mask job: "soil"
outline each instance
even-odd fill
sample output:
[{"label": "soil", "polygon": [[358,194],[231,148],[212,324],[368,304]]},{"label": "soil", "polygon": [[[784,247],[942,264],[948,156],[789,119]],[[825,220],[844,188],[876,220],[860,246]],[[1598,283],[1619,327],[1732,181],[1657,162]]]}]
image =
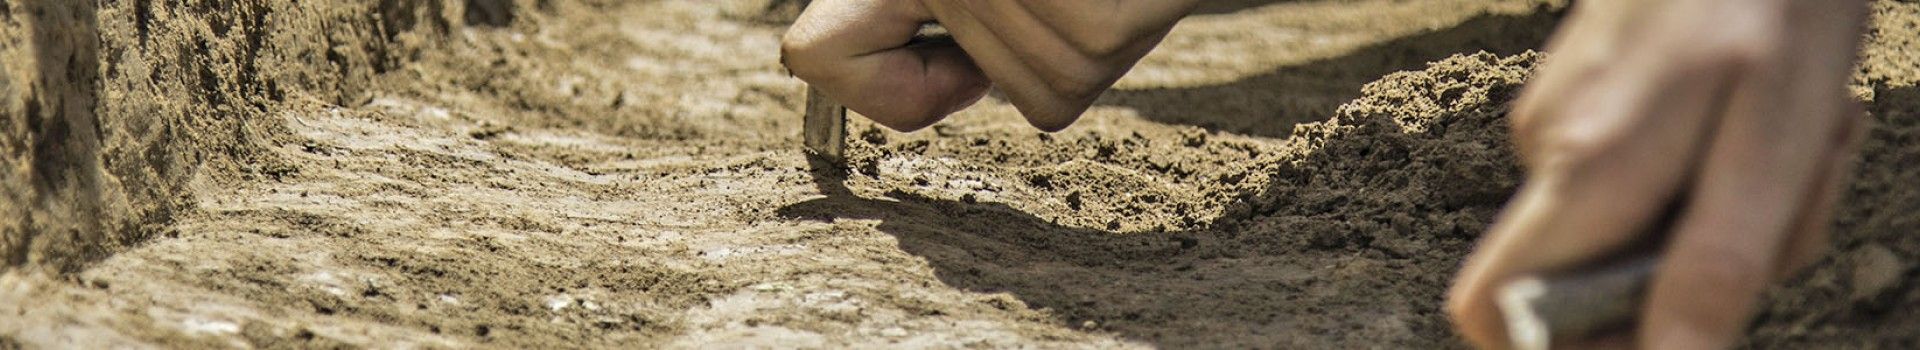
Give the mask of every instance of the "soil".
[{"label": "soil", "polygon": [[[802,1],[366,0],[297,3],[291,0],[55,2],[3,0],[0,8],[0,259],[0,347],[425,347],[429,348],[722,347],[1404,348],[1459,347],[1438,307],[1461,259],[1521,180],[1507,137],[1505,112],[1519,87],[1545,55],[1536,52],[1564,11],[1565,3],[1522,0],[1416,0],[1222,1],[1187,21],[1075,127],[1053,134],[1034,132],[1009,105],[993,98],[923,132],[901,134],[855,119],[846,169],[808,162],[799,139],[803,85],[779,70],[776,38]],[[1881,0],[1854,87],[1874,122],[1856,176],[1835,220],[1834,254],[1770,292],[1745,347],[1920,347],[1920,295],[1920,66],[1920,2]]]}]

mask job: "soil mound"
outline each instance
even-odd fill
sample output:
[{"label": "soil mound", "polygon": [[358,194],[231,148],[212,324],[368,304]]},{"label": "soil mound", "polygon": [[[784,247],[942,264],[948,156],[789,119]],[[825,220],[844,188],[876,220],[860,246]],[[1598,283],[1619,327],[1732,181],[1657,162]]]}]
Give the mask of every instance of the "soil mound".
[{"label": "soil mound", "polygon": [[446,32],[449,21],[442,15],[462,8],[430,0],[384,0],[312,2],[273,0],[158,2],[26,1],[10,0],[0,3],[0,69],[0,190],[0,266],[36,266],[68,271],[164,231],[173,218],[190,213],[194,199],[189,188],[200,174],[206,186],[273,179],[297,171],[298,166],[261,151],[275,140],[287,139],[283,121],[268,117],[289,103],[359,105],[380,73],[388,71],[426,45],[420,36]]},{"label": "soil mound", "polygon": [[1135,336],[1166,347],[1364,344],[1418,346],[1451,336],[1438,304],[1452,271],[1520,179],[1506,137],[1505,108],[1541,55],[1530,53],[1507,57],[1481,52],[1431,63],[1426,70],[1395,73],[1362,88],[1365,96],[1340,108],[1333,120],[1303,124],[1282,144],[1210,133],[1192,127],[1155,132],[1102,130],[1033,136],[979,135],[924,138],[868,130],[853,145],[854,188],[892,188],[886,195],[954,216],[930,217],[899,213],[872,201],[815,201],[783,209],[790,214],[884,219],[879,229],[898,236],[904,249],[927,258],[944,282],[970,290],[1009,292],[1071,323]]}]

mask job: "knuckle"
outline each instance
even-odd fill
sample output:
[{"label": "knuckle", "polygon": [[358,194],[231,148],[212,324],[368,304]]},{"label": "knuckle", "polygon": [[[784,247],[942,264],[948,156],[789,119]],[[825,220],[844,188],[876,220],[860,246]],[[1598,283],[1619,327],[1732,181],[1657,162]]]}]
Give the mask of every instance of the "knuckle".
[{"label": "knuckle", "polygon": [[1744,70],[1759,66],[1766,66],[1778,57],[1780,48],[1774,40],[1744,36],[1736,36],[1719,40],[1695,49],[1689,61],[1704,68],[1718,68],[1723,67]]},{"label": "knuckle", "polygon": [[782,35],[780,39],[781,49],[783,53],[803,52],[813,47],[817,40],[812,39],[815,37],[807,29],[800,27],[797,23],[795,28],[791,28]]},{"label": "knuckle", "polygon": [[1541,143],[1545,140],[1553,139],[1555,135],[1550,135],[1551,127],[1570,115],[1580,115],[1568,111],[1570,101],[1591,98],[1583,84],[1602,72],[1602,67],[1582,64],[1577,60],[1560,60],[1558,64],[1550,63],[1541,71],[1540,76],[1531,80],[1509,111],[1508,120],[1511,133],[1522,155],[1531,158],[1548,152]]},{"label": "knuckle", "polygon": [[782,56],[792,56],[806,51],[809,47],[809,45],[801,39],[799,39],[792,35],[787,35],[782,37],[780,44],[780,51]]},{"label": "knuckle", "polygon": [[1527,95],[1515,104],[1513,109],[1509,112],[1508,119],[1511,132],[1524,147],[1522,149],[1529,149],[1533,140],[1538,138],[1545,120],[1548,108],[1546,101]]},{"label": "knuckle", "polygon": [[787,69],[788,73],[806,80],[811,80],[817,77],[814,57],[818,54],[818,44],[799,36],[789,35],[782,38],[780,50],[780,63]]},{"label": "knuckle", "polygon": [[1785,38],[1783,16],[1777,13],[1760,9],[1742,9],[1729,12],[1723,25],[1700,28],[1692,36],[1667,43],[1677,46],[1683,62],[1712,67],[1749,67],[1766,63],[1779,58],[1786,48],[1782,39]]},{"label": "knuckle", "polygon": [[1479,298],[1479,295],[1465,292],[1462,287],[1456,287],[1449,293],[1449,297],[1445,301],[1443,307],[1444,312],[1451,318],[1458,320],[1466,319],[1479,310],[1473,308],[1483,304]]},{"label": "knuckle", "polygon": [[1593,168],[1608,166],[1603,162],[1615,148],[1616,141],[1607,137],[1600,131],[1587,128],[1577,128],[1561,127],[1550,130],[1543,126],[1541,130],[1530,133],[1530,142],[1535,149],[1535,153],[1539,158],[1544,171],[1562,172],[1566,175],[1576,175],[1590,173]]},{"label": "knuckle", "polygon": [[1124,69],[1117,69],[1094,62],[1078,62],[1074,64],[1063,64],[1053,68],[1049,75],[1054,78],[1045,80],[1045,89],[1064,101],[1090,101],[1100,96],[1118,79],[1120,73],[1124,73]]},{"label": "knuckle", "polygon": [[1050,89],[1063,100],[1068,101],[1074,101],[1089,100],[1095,98],[1105,91],[1105,85],[1095,82],[1090,79],[1061,79],[1048,82]]},{"label": "knuckle", "polygon": [[1539,144],[1542,140],[1539,130],[1540,120],[1530,114],[1526,114],[1524,118],[1518,118],[1522,114],[1517,114],[1510,120],[1511,136],[1519,156],[1529,165],[1534,164],[1542,155]]},{"label": "knuckle", "polygon": [[[1087,56],[1098,59],[1110,58],[1121,55],[1134,46],[1135,36],[1125,31],[1102,30],[1084,33],[1078,41],[1078,48]],[[1112,23],[1103,28],[1115,28]]]},{"label": "knuckle", "polygon": [[1077,118],[1077,114],[1071,115],[1062,113],[1056,114],[1039,115],[1027,119],[1030,125],[1044,132],[1057,132],[1063,130],[1074,123]]}]

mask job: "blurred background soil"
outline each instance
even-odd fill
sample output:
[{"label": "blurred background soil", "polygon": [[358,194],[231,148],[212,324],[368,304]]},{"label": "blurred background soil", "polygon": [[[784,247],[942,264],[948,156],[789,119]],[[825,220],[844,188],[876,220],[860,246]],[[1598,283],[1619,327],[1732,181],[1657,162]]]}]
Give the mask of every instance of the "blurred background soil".
[{"label": "blurred background soil", "polygon": [[[1182,25],[1074,127],[1054,135],[1033,131],[1011,107],[994,98],[925,131],[903,135],[854,120],[850,166],[845,172],[807,163],[798,141],[803,86],[777,65],[778,36],[804,1],[424,0],[224,0],[79,2],[0,0],[0,252],[0,348],[153,345],[169,347],[667,347],[1459,348],[1439,310],[1445,283],[1520,179],[1506,135],[1505,112],[1567,5],[1545,0],[1225,0],[1211,3]],[[1880,0],[1853,89],[1874,121],[1855,180],[1835,222],[1834,254],[1771,292],[1745,346],[1920,348],[1920,291],[1920,14],[1920,2]]]}]

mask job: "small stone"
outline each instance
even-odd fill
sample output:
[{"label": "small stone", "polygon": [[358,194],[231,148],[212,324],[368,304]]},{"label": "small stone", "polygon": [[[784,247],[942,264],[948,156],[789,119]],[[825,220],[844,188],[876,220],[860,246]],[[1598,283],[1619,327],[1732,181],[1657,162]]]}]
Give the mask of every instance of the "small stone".
[{"label": "small stone", "polygon": [[904,337],[909,335],[909,332],[902,328],[898,327],[888,327],[880,331],[880,335],[888,337]]},{"label": "small stone", "polygon": [[558,295],[554,296],[550,296],[546,298],[544,304],[552,311],[560,311],[572,305],[576,301],[573,297],[566,295]]},{"label": "small stone", "polygon": [[1905,262],[1891,250],[1879,244],[1869,244],[1858,249],[1852,257],[1853,268],[1848,283],[1851,289],[1850,299],[1857,302],[1875,298],[1897,284],[1907,268]]}]

